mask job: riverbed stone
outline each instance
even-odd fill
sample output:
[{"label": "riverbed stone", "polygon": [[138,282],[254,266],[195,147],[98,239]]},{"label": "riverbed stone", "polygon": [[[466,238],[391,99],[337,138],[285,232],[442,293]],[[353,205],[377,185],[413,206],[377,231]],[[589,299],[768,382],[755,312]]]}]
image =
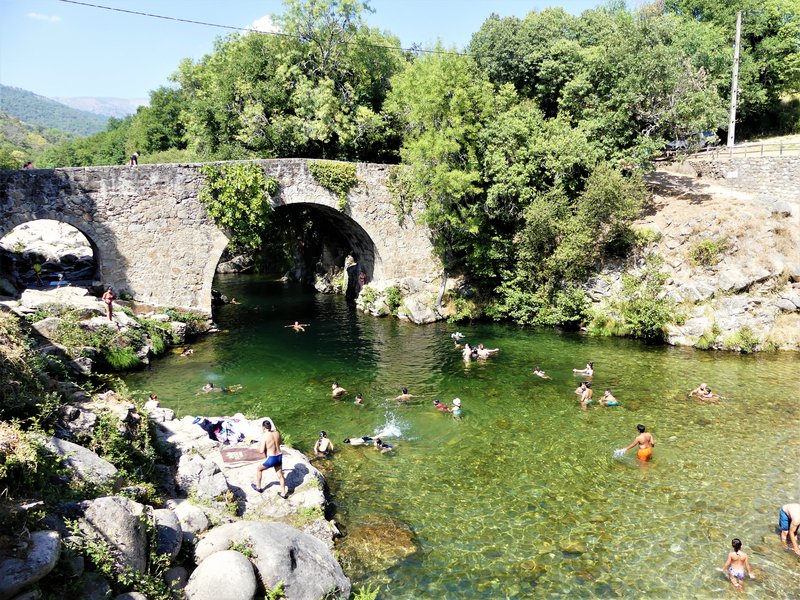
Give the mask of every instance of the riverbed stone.
[{"label": "riverbed stone", "polygon": [[347,557],[355,570],[354,575],[363,575],[370,571],[384,571],[389,569],[418,550],[414,534],[409,526],[398,519],[384,515],[372,515],[349,527],[347,535],[338,546],[338,550],[342,556]]},{"label": "riverbed stone", "polygon": [[48,574],[55,566],[59,558],[61,550],[61,538],[57,531],[38,531],[31,534],[27,550],[24,556],[9,558],[0,562],[0,600],[8,600],[25,587],[38,581]]},{"label": "riverbed stone", "polygon": [[226,477],[214,461],[199,455],[189,455],[183,454],[179,460],[176,481],[180,489],[187,494],[194,493],[200,500],[213,500],[227,492],[228,488]]},{"label": "riverbed stone", "polygon": [[317,600],[322,597],[348,598],[352,586],[331,552],[324,543],[285,524],[273,522],[241,521],[214,528],[197,544],[194,557],[202,565],[210,556],[213,563],[217,554],[236,544],[252,548],[252,560],[262,584],[269,591],[282,582],[287,600]]},{"label": "riverbed stone", "polygon": [[189,575],[187,571],[184,567],[178,566],[169,569],[165,571],[163,577],[166,584],[172,589],[176,591],[179,591],[185,588],[188,582]]},{"label": "riverbed stone", "polygon": [[168,554],[174,559],[179,554],[182,544],[183,534],[180,522],[176,514],[171,509],[157,509],[153,511],[153,518],[154,518],[158,535],[158,545],[156,550],[158,554]]},{"label": "riverbed stone", "polygon": [[194,543],[195,539],[197,535],[206,531],[209,527],[209,521],[204,511],[199,507],[186,500],[175,499],[168,502],[174,512],[178,518],[181,526],[183,541],[186,543]]},{"label": "riverbed stone", "polygon": [[145,572],[147,559],[147,537],[146,530],[141,518],[144,513],[144,506],[124,497],[108,496],[82,502],[80,506],[83,510],[83,515],[79,522],[82,531],[88,535],[96,536],[108,543],[115,552],[120,565],[141,572]]},{"label": "riverbed stone", "polygon": [[257,589],[257,582],[251,562],[241,553],[231,550],[224,550],[215,553],[203,560],[192,574],[184,590],[186,600],[253,600]]},{"label": "riverbed stone", "polygon": [[51,451],[61,457],[65,464],[84,481],[98,483],[102,485],[111,485],[118,479],[118,471],[116,467],[93,452],[77,444],[51,436],[44,445]]}]

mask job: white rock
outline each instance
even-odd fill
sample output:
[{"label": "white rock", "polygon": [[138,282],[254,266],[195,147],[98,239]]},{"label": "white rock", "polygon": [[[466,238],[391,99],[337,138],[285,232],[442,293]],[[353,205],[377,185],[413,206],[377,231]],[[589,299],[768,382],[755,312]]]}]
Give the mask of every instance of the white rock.
[{"label": "white rock", "polygon": [[257,587],[257,582],[252,565],[248,559],[238,552],[231,550],[223,550],[216,553],[201,562],[198,567],[192,574],[184,591],[186,600],[253,600]]}]

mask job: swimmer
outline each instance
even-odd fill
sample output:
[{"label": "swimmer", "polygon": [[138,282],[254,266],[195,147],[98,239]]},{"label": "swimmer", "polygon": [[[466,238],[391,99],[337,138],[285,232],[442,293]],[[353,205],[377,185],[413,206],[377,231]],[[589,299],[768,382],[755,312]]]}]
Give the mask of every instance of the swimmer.
[{"label": "swimmer", "polygon": [[180,355],[185,357],[193,355],[194,351],[192,348],[188,347],[187,348],[186,347]]},{"label": "swimmer", "polygon": [[638,444],[639,448],[637,452],[637,456],[642,462],[649,460],[652,456],[653,449],[655,444],[654,439],[651,433],[647,432],[645,426],[641,424],[637,424],[637,429],[639,433],[630,445],[621,450],[621,454],[632,448]]},{"label": "swimmer", "polygon": [[400,401],[407,401],[414,397],[412,396],[414,395],[409,394],[407,388],[402,386],[401,390],[401,394],[395,398],[395,400]]},{"label": "swimmer", "polygon": [[782,506],[779,512],[779,528],[781,532],[781,540],[786,548],[788,549],[790,541],[794,553],[800,556],[800,546],[798,546],[798,529],[800,526],[800,504],[796,503],[790,503]]},{"label": "swimmer", "polygon": [[457,342],[464,338],[465,336],[460,332],[456,332],[451,334],[451,338],[455,340]]},{"label": "swimmer", "polygon": [[338,382],[334,382],[332,385],[332,397],[336,398],[345,395],[347,392],[347,390],[339,386]]},{"label": "swimmer", "polygon": [[214,392],[218,392],[222,391],[222,389],[214,386],[212,382],[207,382],[201,389],[201,391],[205,393]]},{"label": "swimmer", "polygon": [[458,397],[453,400],[453,405],[450,409],[450,412],[455,416],[460,416],[462,411],[461,410],[461,401]]},{"label": "swimmer", "polygon": [[543,379],[551,379],[551,377],[546,374],[539,366],[536,366],[533,372],[533,374]]},{"label": "swimmer", "polygon": [[446,412],[450,411],[451,409],[452,408],[445,404],[443,404],[440,400],[436,399],[438,400],[433,400],[433,404],[434,408],[438,409],[439,411]]},{"label": "swimmer", "polygon": [[387,453],[393,450],[392,446],[384,443],[379,437],[374,440],[374,448],[382,453]]},{"label": "swimmer", "polygon": [[369,436],[363,436],[361,437],[346,438],[342,443],[354,446],[359,446],[371,444],[373,442],[373,438]]},{"label": "swimmer", "polygon": [[694,396],[698,398],[698,399],[710,401],[719,400],[719,396],[713,393],[710,389],[706,383],[701,383],[699,387],[693,390],[689,393],[689,397]]},{"label": "swimmer", "polygon": [[593,400],[593,391],[590,383],[586,382],[585,387],[581,396],[580,400],[582,409],[585,411],[588,405],[592,404]]},{"label": "swimmer", "polygon": [[574,392],[577,395],[582,397],[585,389],[586,389],[587,382],[581,382]]},{"label": "swimmer", "polygon": [[354,403],[355,404],[359,405],[363,405],[363,397],[362,393],[357,393]]},{"label": "swimmer", "polygon": [[287,328],[291,328],[296,332],[304,332],[306,327],[310,326],[310,324],[301,324],[297,321],[293,322],[295,323],[283,327]]},{"label": "swimmer", "polygon": [[471,347],[469,343],[465,343],[462,352],[463,360],[466,362],[470,362],[473,356],[477,351]]},{"label": "swimmer", "polygon": [[317,457],[330,457],[334,450],[334,444],[327,436],[326,431],[319,431],[319,437],[314,446],[314,452]]},{"label": "swimmer", "polygon": [[735,590],[739,591],[743,591],[742,581],[745,577],[745,570],[750,578],[755,579],[749,563],[749,558],[747,554],[741,551],[742,543],[740,539],[734,538],[731,543],[733,551],[728,554],[726,561],[721,571],[727,574]]},{"label": "swimmer", "polygon": [[145,411],[149,411],[160,407],[160,402],[157,395],[155,393],[151,393],[148,398],[144,406]]},{"label": "swimmer", "polygon": [[228,302],[231,304],[240,304],[240,302],[235,299],[237,298],[230,298],[232,299]]},{"label": "swimmer", "polygon": [[606,389],[602,397],[600,398],[599,403],[606,406],[617,406],[619,403],[617,399],[613,395],[610,389]]},{"label": "swimmer", "polygon": [[588,362],[585,368],[583,369],[573,369],[573,373],[576,374],[582,374],[588,376],[592,376],[593,374],[593,362]]},{"label": "swimmer", "polygon": [[491,355],[499,352],[499,348],[489,349],[485,348],[483,344],[479,344],[477,350],[477,357],[480,359],[487,359]]}]

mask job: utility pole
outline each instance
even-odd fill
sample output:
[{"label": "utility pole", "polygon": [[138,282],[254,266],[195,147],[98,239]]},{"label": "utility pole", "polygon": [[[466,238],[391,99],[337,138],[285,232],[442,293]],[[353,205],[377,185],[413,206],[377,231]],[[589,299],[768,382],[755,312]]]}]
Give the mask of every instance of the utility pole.
[{"label": "utility pole", "polygon": [[734,147],[735,132],[736,114],[738,95],[738,78],[740,50],[741,24],[741,11],[737,12],[735,41],[734,48],[733,71],[732,77],[731,98],[727,144],[729,149]]}]

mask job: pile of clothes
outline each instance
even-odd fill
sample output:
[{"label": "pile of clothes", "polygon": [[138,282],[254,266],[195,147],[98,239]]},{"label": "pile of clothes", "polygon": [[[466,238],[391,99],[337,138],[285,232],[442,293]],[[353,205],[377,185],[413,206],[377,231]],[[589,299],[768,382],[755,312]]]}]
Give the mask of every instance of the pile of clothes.
[{"label": "pile of clothes", "polygon": [[192,422],[203,429],[211,440],[217,441],[225,445],[229,444],[248,443],[259,439],[260,431],[249,422],[240,412],[231,417],[196,417]]}]

